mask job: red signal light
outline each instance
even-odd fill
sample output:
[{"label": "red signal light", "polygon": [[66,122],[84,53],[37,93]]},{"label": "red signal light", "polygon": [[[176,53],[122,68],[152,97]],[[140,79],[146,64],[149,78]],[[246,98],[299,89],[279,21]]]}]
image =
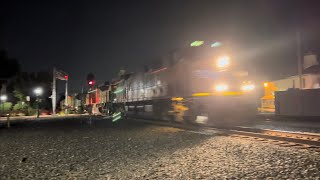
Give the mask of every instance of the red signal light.
[{"label": "red signal light", "polygon": [[68,79],[68,75],[65,75],[64,77],[67,81]]},{"label": "red signal light", "polygon": [[89,85],[93,85],[94,83],[94,81],[89,81],[88,83]]}]

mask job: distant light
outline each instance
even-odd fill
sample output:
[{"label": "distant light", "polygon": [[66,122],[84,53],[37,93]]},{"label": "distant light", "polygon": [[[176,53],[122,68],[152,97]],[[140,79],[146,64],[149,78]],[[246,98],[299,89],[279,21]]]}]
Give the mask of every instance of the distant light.
[{"label": "distant light", "polygon": [[68,80],[68,75],[66,75],[64,76],[65,80]]},{"label": "distant light", "polygon": [[223,44],[220,42],[215,42],[211,44],[211,47],[219,47]]},{"label": "distant light", "polygon": [[224,84],[218,84],[220,85],[216,85],[215,88],[216,91],[221,92],[225,91],[229,89],[228,85]]},{"label": "distant light", "polygon": [[230,64],[230,57],[228,56],[221,56],[219,57],[218,58],[216,64],[218,68],[225,68],[229,66]]},{"label": "distant light", "polygon": [[7,100],[7,95],[1,95],[0,98],[1,101],[4,102]]},{"label": "distant light", "polygon": [[44,90],[40,87],[34,89],[34,93],[37,97],[38,96],[42,95],[43,91]]},{"label": "distant light", "polygon": [[116,94],[121,92],[125,89],[119,89],[113,92]]},{"label": "distant light", "polygon": [[264,87],[268,87],[268,83],[266,81],[264,84]]},{"label": "distant light", "polygon": [[251,84],[246,84],[248,85],[243,85],[241,88],[241,90],[246,91],[251,91],[255,89],[255,85]]},{"label": "distant light", "polygon": [[93,85],[95,83],[93,81],[89,81],[88,83],[89,85]]},{"label": "distant light", "polygon": [[196,47],[200,46],[204,44],[204,41],[195,41],[191,43],[190,46],[192,47]]}]

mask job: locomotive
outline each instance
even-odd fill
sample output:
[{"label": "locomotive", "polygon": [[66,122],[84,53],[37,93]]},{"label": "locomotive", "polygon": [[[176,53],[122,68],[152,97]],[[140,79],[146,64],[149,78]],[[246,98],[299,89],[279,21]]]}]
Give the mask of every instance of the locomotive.
[{"label": "locomotive", "polygon": [[229,126],[240,125],[253,120],[257,110],[257,101],[254,83],[250,77],[247,69],[237,62],[235,57],[231,57],[227,50],[221,48],[217,49],[202,47],[187,47],[187,48],[176,50],[170,53],[166,56],[156,65],[147,68],[142,72],[128,74],[124,74],[112,90],[112,102],[119,112],[123,112],[127,117],[154,119],[152,120],[172,121],[184,123],[191,123],[204,124],[216,126]]}]

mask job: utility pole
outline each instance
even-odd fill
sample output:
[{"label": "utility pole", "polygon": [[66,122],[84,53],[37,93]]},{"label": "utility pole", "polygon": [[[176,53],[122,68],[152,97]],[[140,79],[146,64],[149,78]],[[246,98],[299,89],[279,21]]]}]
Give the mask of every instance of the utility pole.
[{"label": "utility pole", "polygon": [[66,106],[65,110],[65,114],[68,114],[68,78],[66,78],[65,93],[65,108]]},{"label": "utility pole", "polygon": [[302,63],[301,48],[301,32],[298,30],[296,34],[297,42],[297,54],[298,72],[300,87],[300,89],[303,89],[304,87],[302,76]]},{"label": "utility pole", "polygon": [[52,114],[55,115],[56,115],[56,70],[57,69],[53,68],[53,79],[52,94]]}]

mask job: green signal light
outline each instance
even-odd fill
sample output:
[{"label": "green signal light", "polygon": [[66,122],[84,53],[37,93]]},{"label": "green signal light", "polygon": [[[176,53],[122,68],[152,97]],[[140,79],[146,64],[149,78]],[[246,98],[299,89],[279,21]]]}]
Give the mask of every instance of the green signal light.
[{"label": "green signal light", "polygon": [[120,89],[113,92],[116,94],[121,92],[125,89]]},{"label": "green signal light", "polygon": [[211,44],[211,47],[219,47],[223,44],[220,42],[215,42]]},{"label": "green signal light", "polygon": [[191,43],[190,46],[192,47],[196,47],[200,46],[204,44],[204,41],[195,41]]}]

